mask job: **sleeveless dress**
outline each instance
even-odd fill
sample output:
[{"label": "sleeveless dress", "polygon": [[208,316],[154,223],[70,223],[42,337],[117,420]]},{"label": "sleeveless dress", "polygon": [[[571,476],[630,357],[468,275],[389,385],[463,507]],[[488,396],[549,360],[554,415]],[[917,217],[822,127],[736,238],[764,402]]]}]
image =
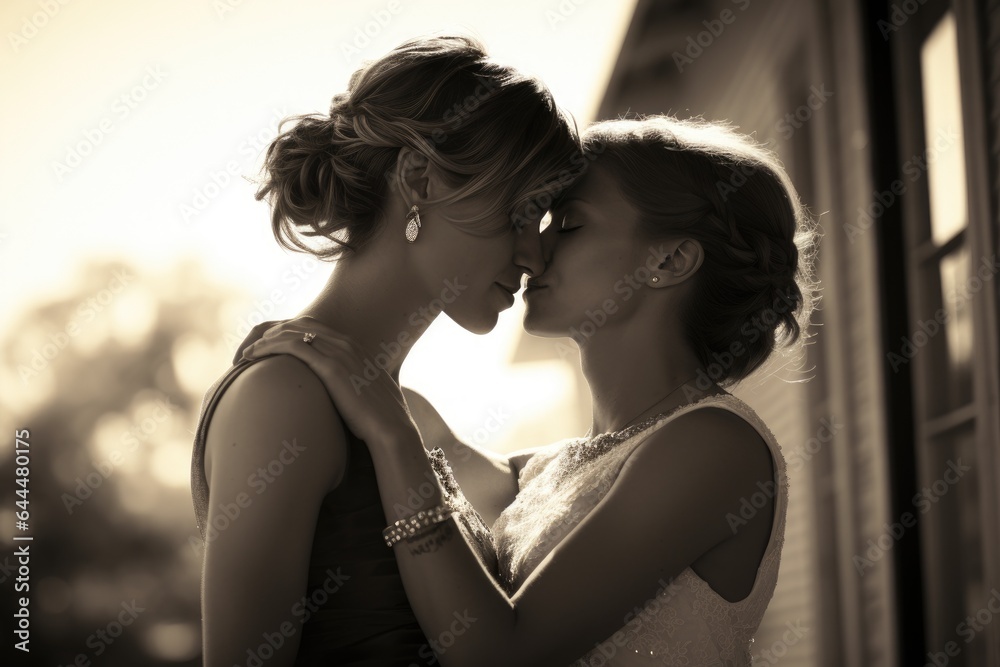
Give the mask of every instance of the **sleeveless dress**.
[{"label": "sleeveless dress", "polygon": [[[381,533],[388,523],[382,507],[373,464],[366,445],[347,431],[348,445],[347,468],[342,482],[322,500],[309,562],[306,595],[316,607],[297,631],[302,632],[295,666],[407,667],[430,664],[433,654],[407,600],[393,551],[386,546]],[[204,468],[204,456],[207,431],[214,410],[224,391],[242,371],[265,357],[241,361],[242,350],[257,338],[249,335],[235,355],[232,367],[206,392],[194,443],[191,473],[192,494],[198,527],[204,540],[211,496]],[[327,595],[324,586],[338,585],[335,592]],[[274,539],[278,537],[261,535],[261,539]],[[293,619],[301,622],[304,613]]]},{"label": "sleeveless dress", "polygon": [[501,514],[492,528],[498,554],[500,581],[510,595],[519,588],[546,556],[591,512],[611,488],[629,455],[655,430],[684,413],[704,407],[721,407],[743,417],[761,434],[770,449],[776,486],[767,487],[774,498],[774,517],[771,534],[749,596],[735,603],[723,599],[688,566],[670,582],[661,581],[658,593],[619,631],[581,657],[574,665],[606,665],[610,667],[655,666],[750,666],[752,641],[775,588],[784,536],[787,496],[786,466],[778,442],[765,424],[747,404],[728,393],[704,398],[656,417],[650,427],[642,429],[593,460],[577,461],[568,445],[584,439],[562,440],[538,451],[527,463],[519,475],[520,490],[514,502]]}]

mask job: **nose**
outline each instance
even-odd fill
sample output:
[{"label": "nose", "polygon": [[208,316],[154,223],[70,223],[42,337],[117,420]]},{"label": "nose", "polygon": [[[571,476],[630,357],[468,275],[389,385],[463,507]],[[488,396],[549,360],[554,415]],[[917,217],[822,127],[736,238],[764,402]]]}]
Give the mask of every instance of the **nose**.
[{"label": "nose", "polygon": [[543,265],[549,264],[552,260],[553,253],[557,242],[557,230],[553,224],[549,224],[547,228],[540,233],[540,242],[542,255]]},{"label": "nose", "polygon": [[544,271],[545,265],[542,250],[541,236],[538,231],[538,224],[525,226],[515,232],[514,253],[513,261],[522,271],[530,276],[536,276]]}]

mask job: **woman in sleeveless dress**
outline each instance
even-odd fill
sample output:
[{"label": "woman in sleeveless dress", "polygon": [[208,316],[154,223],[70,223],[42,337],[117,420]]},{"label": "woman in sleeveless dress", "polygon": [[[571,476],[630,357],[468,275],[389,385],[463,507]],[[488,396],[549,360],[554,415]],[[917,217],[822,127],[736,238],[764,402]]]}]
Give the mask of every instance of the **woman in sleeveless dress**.
[{"label": "woman in sleeveless dress", "polygon": [[[302,115],[269,146],[259,198],[271,201],[273,234],[284,247],[338,260],[323,292],[301,313],[350,333],[373,349],[368,364],[353,381],[359,390],[383,373],[395,376],[411,347],[441,311],[470,332],[488,332],[513,300],[523,274],[543,269],[537,226],[552,197],[578,174],[583,156],[576,132],[540,82],[490,60],[479,43],[463,36],[412,40],[355,72],[347,92],[334,98],[329,114]],[[434,657],[407,601],[394,557],[381,540],[383,526],[403,515],[383,512],[368,447],[344,427],[326,389],[308,366],[289,356],[241,362],[238,351],[233,367],[206,393],[192,457],[192,492],[205,550],[202,595],[204,665],[363,665],[367,667],[409,667]],[[508,503],[516,491],[516,478],[500,476],[493,491],[486,483],[480,500],[495,491]],[[256,327],[244,345],[259,337],[265,328]],[[494,460],[479,458],[484,465],[497,469]],[[495,558],[490,543],[482,558]]]},{"label": "woman in sleeveless dress", "polygon": [[[750,665],[753,638],[776,584],[788,497],[785,464],[777,441],[753,410],[725,390],[760,367],[780,345],[798,341],[813,304],[815,230],[785,172],[772,154],[725,126],[697,120],[653,118],[602,122],[587,130],[583,143],[595,160],[585,175],[552,207],[550,225],[542,231],[546,270],[528,280],[524,327],[531,335],[575,337],[594,403],[591,434],[511,457],[510,468],[519,471],[519,495],[492,526],[497,571],[475,556],[482,536],[450,518],[466,502],[437,452],[429,458],[398,387],[387,375],[357,393],[346,379],[360,371],[366,348],[349,336],[306,318],[273,327],[247,353],[251,357],[290,353],[309,364],[330,391],[342,419],[370,447],[384,508],[398,507],[434,470],[444,482],[409,518],[386,527],[386,543],[394,550],[412,607],[444,666],[482,665]],[[477,479],[465,476],[462,483],[471,491]]]}]

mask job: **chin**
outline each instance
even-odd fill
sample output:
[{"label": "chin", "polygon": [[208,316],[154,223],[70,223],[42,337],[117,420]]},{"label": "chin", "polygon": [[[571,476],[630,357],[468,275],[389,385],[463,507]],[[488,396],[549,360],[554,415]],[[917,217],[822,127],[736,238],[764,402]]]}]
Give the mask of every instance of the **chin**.
[{"label": "chin", "polygon": [[553,326],[551,322],[547,322],[542,313],[528,307],[525,312],[522,325],[525,332],[533,336],[547,338],[566,337],[568,328]]},{"label": "chin", "polygon": [[533,290],[526,293],[524,297],[524,313],[522,325],[525,332],[536,337],[554,338],[566,336],[570,326],[558,320],[565,319],[565,313],[561,313],[565,304],[557,300],[552,300],[552,288],[548,287],[538,290]]},{"label": "chin", "polygon": [[474,315],[468,315],[456,316],[449,313],[448,317],[459,326],[473,334],[482,335],[490,333],[496,326],[500,315],[495,310],[483,313],[478,313]]}]

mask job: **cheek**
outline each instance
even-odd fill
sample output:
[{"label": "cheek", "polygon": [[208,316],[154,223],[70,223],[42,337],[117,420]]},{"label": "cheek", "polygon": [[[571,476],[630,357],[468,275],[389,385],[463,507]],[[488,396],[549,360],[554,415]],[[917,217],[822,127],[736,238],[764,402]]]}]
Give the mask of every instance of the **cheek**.
[{"label": "cheek", "polygon": [[430,268],[442,276],[449,278],[459,277],[468,282],[479,284],[483,283],[487,284],[492,283],[503,269],[511,261],[512,255],[511,244],[502,238],[482,238],[469,235],[453,238],[452,243],[443,246],[428,259]]},{"label": "cheek", "polygon": [[469,275],[481,281],[491,283],[496,280],[503,271],[513,263],[513,243],[509,235],[499,237],[471,237],[469,241],[459,252],[456,261],[461,264]]},{"label": "cheek", "polygon": [[533,314],[535,321],[574,325],[587,318],[587,312],[605,311],[611,302],[610,312],[618,312],[628,308],[636,292],[634,280],[629,282],[636,269],[632,249],[612,239],[596,240],[592,243],[582,244],[566,243],[561,252],[557,249],[546,273],[549,278],[551,287],[548,294],[540,294],[533,304],[536,308]]},{"label": "cheek", "polygon": [[568,241],[561,247],[556,248],[547,271],[559,284],[560,288],[578,294],[600,297],[613,291],[615,282],[621,278],[628,261],[625,250],[617,248],[613,240],[596,238],[592,242],[583,243],[572,240]]},{"label": "cheek", "polygon": [[438,270],[458,291],[457,298],[447,306],[446,311],[461,326],[477,333],[483,333],[495,326],[497,313],[507,307],[500,291],[493,283],[503,278],[509,278],[513,252],[510,239],[503,237],[475,237],[469,236],[446,257],[442,259]]}]

